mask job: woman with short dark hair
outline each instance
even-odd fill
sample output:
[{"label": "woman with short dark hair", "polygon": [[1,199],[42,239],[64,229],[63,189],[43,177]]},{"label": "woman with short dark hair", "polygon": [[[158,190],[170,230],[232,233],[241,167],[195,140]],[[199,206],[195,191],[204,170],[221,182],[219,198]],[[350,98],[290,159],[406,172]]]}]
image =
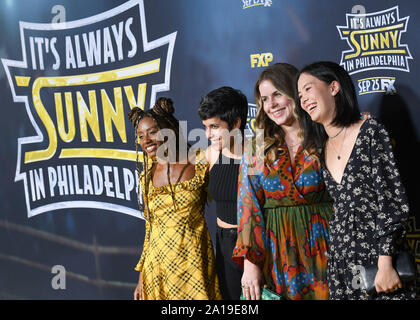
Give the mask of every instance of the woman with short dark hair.
[{"label": "woman with short dark hair", "polygon": [[237,198],[239,164],[243,151],[244,132],[247,120],[248,104],[245,95],[239,90],[226,86],[211,91],[201,99],[198,110],[199,115],[206,130],[206,134],[211,143],[206,153],[210,165],[209,186],[208,190],[211,198],[216,204],[217,223],[216,232],[216,265],[222,297],[226,300],[239,300],[241,293],[241,283],[242,269],[232,261],[232,254],[237,238],[237,212],[236,208]]}]

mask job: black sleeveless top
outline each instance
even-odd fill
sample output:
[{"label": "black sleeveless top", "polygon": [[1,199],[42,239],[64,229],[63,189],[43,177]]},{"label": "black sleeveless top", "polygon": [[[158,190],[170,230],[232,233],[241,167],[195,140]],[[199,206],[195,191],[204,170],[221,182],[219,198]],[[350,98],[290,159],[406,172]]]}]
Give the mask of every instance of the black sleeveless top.
[{"label": "black sleeveless top", "polygon": [[217,162],[213,166],[210,171],[208,190],[211,197],[216,204],[217,217],[227,223],[235,225],[237,224],[237,204],[238,182],[240,159],[229,158],[225,156],[220,152]]}]

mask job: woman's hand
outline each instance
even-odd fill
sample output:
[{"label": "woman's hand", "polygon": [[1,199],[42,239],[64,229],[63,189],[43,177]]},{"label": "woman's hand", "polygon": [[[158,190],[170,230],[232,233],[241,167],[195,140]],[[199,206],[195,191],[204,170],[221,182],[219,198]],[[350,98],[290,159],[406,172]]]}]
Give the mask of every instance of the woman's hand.
[{"label": "woman's hand", "polygon": [[246,300],[261,300],[261,292],[260,288],[263,281],[262,273],[259,267],[248,260],[244,258],[244,270],[243,275],[241,281],[243,293]]},{"label": "woman's hand", "polygon": [[371,118],[371,114],[370,113],[365,111],[366,112],[363,112],[361,113],[362,117],[362,119],[367,119]]},{"label": "woman's hand", "polygon": [[398,275],[396,271],[392,265],[392,257],[388,256],[380,256],[378,260],[378,271],[375,278],[375,286],[377,293],[382,292],[389,293],[397,290],[403,286]]},{"label": "woman's hand", "polygon": [[134,300],[142,300],[142,288],[141,271],[139,274],[139,278],[138,283],[134,291]]}]

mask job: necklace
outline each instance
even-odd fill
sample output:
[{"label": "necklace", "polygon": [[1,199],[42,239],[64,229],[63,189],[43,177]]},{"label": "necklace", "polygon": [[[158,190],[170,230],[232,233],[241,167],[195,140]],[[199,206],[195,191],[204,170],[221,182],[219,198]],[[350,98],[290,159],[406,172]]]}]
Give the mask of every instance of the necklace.
[{"label": "necklace", "polygon": [[[334,150],[337,155],[337,159],[340,160],[341,158],[341,156],[340,155],[342,150],[346,135],[346,131],[345,129],[344,136],[344,137],[341,143],[340,150],[340,152],[337,152],[336,148],[334,146],[331,142],[330,140],[329,142],[331,146],[332,146]],[[335,136],[331,138],[333,138],[339,135],[344,128]]]},{"label": "necklace", "polygon": [[296,143],[292,145],[286,142],[288,141],[284,140],[288,148],[293,148],[301,144],[301,142],[299,141]]},{"label": "necklace", "polygon": [[336,138],[339,134],[340,136],[340,134],[344,129],[346,127],[343,127],[337,134],[333,136],[329,136],[330,139]]},{"label": "necklace", "polygon": [[290,145],[286,143],[288,147],[289,148],[293,148],[301,144],[300,143],[300,142],[297,143],[293,145]]}]

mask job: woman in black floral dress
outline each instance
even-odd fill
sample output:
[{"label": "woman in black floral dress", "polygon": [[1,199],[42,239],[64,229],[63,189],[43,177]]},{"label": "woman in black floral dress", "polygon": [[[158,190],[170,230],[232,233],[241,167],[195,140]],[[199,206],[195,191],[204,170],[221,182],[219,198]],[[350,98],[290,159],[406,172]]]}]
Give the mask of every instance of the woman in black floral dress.
[{"label": "woman in black floral dress", "polygon": [[318,62],[305,67],[300,73],[297,84],[297,89],[302,109],[310,115],[313,122],[309,125],[316,134],[323,149],[322,159],[324,168],[323,174],[327,188],[334,201],[334,213],[330,221],[331,242],[328,255],[328,277],[331,299],[364,299],[369,298],[361,287],[358,274],[362,267],[371,264],[378,264],[378,270],[375,280],[376,295],[369,297],[375,299],[415,299],[415,290],[414,285],[403,286],[392,264],[392,256],[399,251],[408,247],[405,239],[406,227],[405,223],[409,216],[409,210],[404,189],[395,163],[390,139],[383,125],[373,118],[361,118],[353,83],[346,71],[334,62]]}]

